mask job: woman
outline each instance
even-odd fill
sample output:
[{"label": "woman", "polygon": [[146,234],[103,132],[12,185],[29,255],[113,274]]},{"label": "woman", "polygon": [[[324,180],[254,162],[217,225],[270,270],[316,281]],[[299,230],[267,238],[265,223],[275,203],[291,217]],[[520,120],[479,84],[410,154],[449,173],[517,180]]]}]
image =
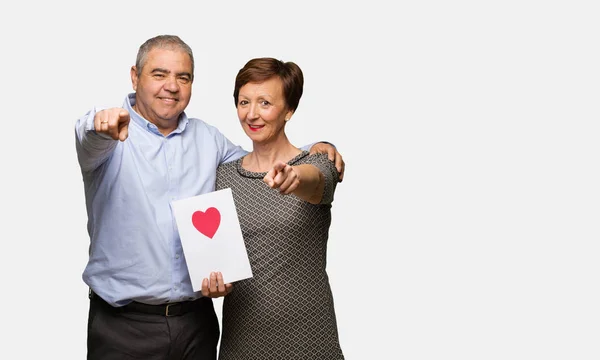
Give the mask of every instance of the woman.
[{"label": "woman", "polygon": [[253,143],[253,151],[239,160],[221,165],[217,172],[216,189],[231,188],[253,273],[253,278],[237,282],[233,291],[223,299],[223,329],[219,353],[219,360],[266,359],[286,360],[297,359],[345,359],[339,343],[333,299],[326,271],[326,252],[333,197],[339,174],[334,165],[325,154],[310,155],[291,144],[285,133],[285,126],[296,110],[303,91],[303,73],[296,64],[269,58],[251,59],[239,72],[235,80],[234,99],[242,128]]}]

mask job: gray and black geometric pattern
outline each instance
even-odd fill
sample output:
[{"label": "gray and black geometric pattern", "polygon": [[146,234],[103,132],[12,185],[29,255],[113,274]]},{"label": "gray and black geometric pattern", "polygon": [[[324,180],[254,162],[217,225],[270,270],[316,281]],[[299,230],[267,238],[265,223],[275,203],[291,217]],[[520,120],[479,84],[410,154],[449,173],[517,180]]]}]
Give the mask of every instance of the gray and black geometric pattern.
[{"label": "gray and black geometric pattern", "polygon": [[223,301],[223,327],[218,360],[323,360],[327,359],[340,360],[345,359],[339,343],[333,298],[326,270],[327,247],[329,227],[331,222],[331,205],[338,180],[338,174],[333,163],[323,154],[310,155],[304,151],[287,163],[293,165],[309,163],[318,167],[324,175],[326,182],[322,203],[318,205],[310,204],[293,195],[280,195],[278,190],[269,188],[262,180],[266,173],[249,172],[241,167],[242,159],[221,165],[217,171],[217,189],[231,188],[253,274],[253,278],[236,282],[233,290]]}]

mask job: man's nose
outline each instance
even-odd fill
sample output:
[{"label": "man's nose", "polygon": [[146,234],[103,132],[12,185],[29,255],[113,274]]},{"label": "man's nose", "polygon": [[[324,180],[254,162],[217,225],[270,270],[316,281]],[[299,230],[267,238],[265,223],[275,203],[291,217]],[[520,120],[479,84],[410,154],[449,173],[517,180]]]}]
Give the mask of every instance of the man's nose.
[{"label": "man's nose", "polygon": [[167,77],[165,81],[164,88],[168,91],[173,92],[177,92],[179,89],[179,85],[176,78],[174,77]]}]

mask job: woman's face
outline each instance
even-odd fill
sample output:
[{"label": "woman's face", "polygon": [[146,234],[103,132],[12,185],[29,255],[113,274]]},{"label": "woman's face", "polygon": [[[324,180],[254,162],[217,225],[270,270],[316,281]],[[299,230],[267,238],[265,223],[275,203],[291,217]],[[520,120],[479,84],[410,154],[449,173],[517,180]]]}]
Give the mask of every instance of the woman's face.
[{"label": "woman's face", "polygon": [[282,81],[276,76],[260,83],[248,83],[241,87],[238,96],[237,109],[238,117],[243,128],[249,138],[255,143],[262,143],[275,140],[282,136],[286,120],[290,119],[293,113],[287,106],[283,93]]}]

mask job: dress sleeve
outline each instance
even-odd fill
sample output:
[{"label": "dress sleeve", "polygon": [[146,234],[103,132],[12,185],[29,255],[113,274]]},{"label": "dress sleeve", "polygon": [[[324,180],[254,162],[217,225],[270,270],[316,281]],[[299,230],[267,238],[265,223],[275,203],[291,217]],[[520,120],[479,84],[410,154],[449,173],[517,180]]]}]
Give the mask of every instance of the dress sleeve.
[{"label": "dress sleeve", "polygon": [[334,199],[334,194],[337,184],[339,181],[339,174],[337,170],[333,161],[329,160],[327,154],[319,153],[308,156],[310,157],[308,163],[315,166],[320,170],[323,175],[325,179],[325,183],[324,192],[320,204],[331,204]]}]

